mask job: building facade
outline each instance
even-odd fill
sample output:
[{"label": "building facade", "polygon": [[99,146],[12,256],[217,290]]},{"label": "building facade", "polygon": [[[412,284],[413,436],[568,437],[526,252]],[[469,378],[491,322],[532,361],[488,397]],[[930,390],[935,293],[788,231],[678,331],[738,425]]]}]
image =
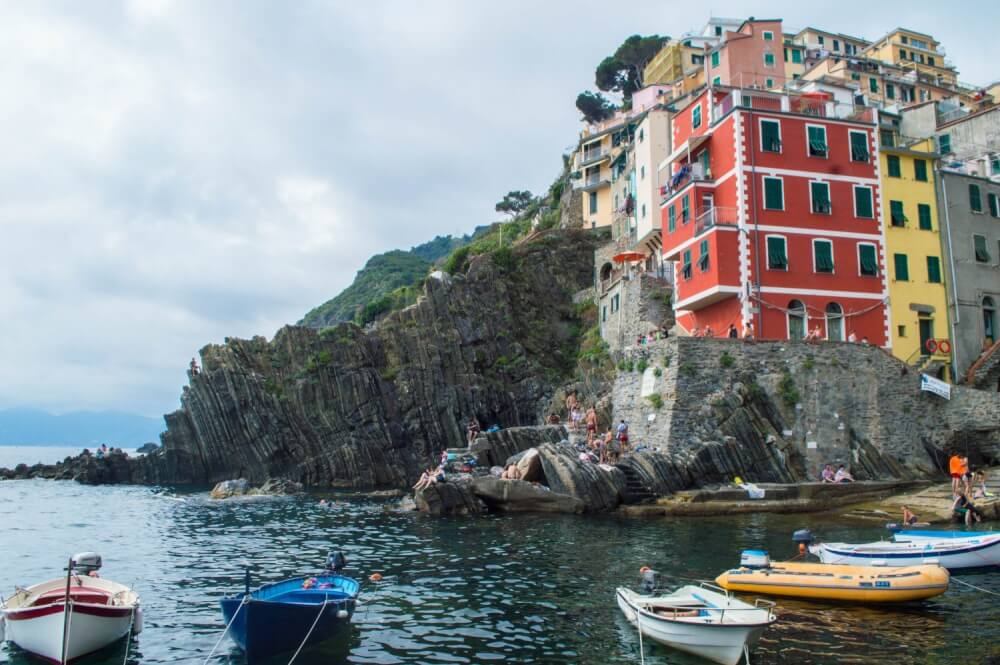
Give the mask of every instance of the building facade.
[{"label": "building facade", "polygon": [[771,88],[779,87],[785,79],[785,67],[783,59],[783,37],[781,19],[756,20],[752,19],[743,22],[735,32],[726,32],[723,40],[706,55],[706,80],[713,85]]},{"label": "building facade", "polygon": [[826,95],[791,95],[715,87],[702,93],[674,116],[671,154],[661,163],[661,180],[667,183],[661,208],[664,259],[674,262],[675,282],[674,304],[679,325],[689,332],[710,327],[717,336],[733,324],[741,331],[751,324],[758,337],[770,339],[803,338],[810,330],[829,340],[864,339],[881,346],[890,346],[878,155],[873,110],[835,104]]},{"label": "building facade", "polygon": [[947,58],[938,41],[929,35],[901,28],[897,28],[873,42],[865,48],[862,54],[876,60],[901,66],[924,75],[942,86],[953,87],[957,85],[957,72],[954,66]]}]

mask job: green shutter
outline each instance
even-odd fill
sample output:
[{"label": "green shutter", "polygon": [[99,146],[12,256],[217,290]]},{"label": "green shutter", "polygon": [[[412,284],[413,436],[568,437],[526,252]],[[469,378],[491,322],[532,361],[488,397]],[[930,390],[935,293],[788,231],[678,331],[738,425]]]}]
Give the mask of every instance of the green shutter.
[{"label": "green shutter", "polygon": [[786,270],[788,263],[786,253],[785,242],[784,238],[774,237],[767,237],[768,269],[775,269]]},{"label": "green shutter", "polygon": [[914,175],[916,181],[928,182],[927,168],[927,164],[926,160],[920,159],[914,159]]},{"label": "green shutter", "polygon": [[860,218],[873,218],[873,213],[872,192],[870,188],[866,187],[855,187],[854,192],[856,216]]},{"label": "green shutter", "polygon": [[686,194],[682,200],[682,223],[687,223],[690,219],[690,215],[689,198]]},{"label": "green shutter", "polygon": [[773,66],[775,62],[774,55],[771,53],[764,53],[764,64],[767,66]]},{"label": "green shutter", "polygon": [[898,254],[894,254],[894,264],[895,280],[900,281],[908,281],[908,260],[906,254]]},{"label": "green shutter", "polygon": [[701,106],[697,104],[694,108],[692,112],[692,127],[697,128],[701,126],[702,117],[701,114]]},{"label": "green shutter", "polygon": [[829,214],[831,210],[829,195],[829,185],[825,183],[810,182],[810,187],[812,202],[812,212],[822,214]]},{"label": "green shutter", "polygon": [[783,191],[783,181],[777,178],[772,178],[764,177],[764,205],[765,209],[774,210],[784,210]]},{"label": "green shutter", "polygon": [[970,207],[973,212],[982,212],[982,205],[980,189],[978,185],[974,184],[969,184],[969,195]]},{"label": "green shutter", "polygon": [[826,157],[828,149],[826,138],[826,133],[825,128],[819,127],[807,127],[807,135],[809,147],[809,153],[811,156]]},{"label": "green shutter", "polygon": [[879,89],[877,79],[872,77],[873,78],[869,78],[869,87],[871,92],[878,92]]},{"label": "green shutter", "polygon": [[676,227],[676,212],[675,208],[672,204],[668,209],[668,233],[672,233]]},{"label": "green shutter", "polygon": [[762,147],[764,151],[775,152],[780,152],[781,147],[780,138],[780,126],[778,121],[765,120],[761,122],[762,138]]},{"label": "green shutter", "polygon": [[998,195],[993,193],[989,193],[988,196],[989,209],[991,217],[1000,217],[1000,200],[998,200]]},{"label": "green shutter", "polygon": [[931,211],[930,205],[926,204],[918,204],[918,208],[919,228],[922,230],[932,230]]},{"label": "green shutter", "polygon": [[711,55],[711,66],[714,67],[718,67],[720,58],[719,57],[719,52],[713,52]]},{"label": "green shutter", "polygon": [[832,243],[825,241],[814,241],[814,248],[816,267],[816,272],[831,273],[834,271],[832,249]]},{"label": "green shutter", "polygon": [[869,161],[868,138],[866,133],[856,132],[851,132],[850,137],[851,157],[852,161],[856,161],[865,162]]},{"label": "green shutter", "polygon": [[891,200],[890,203],[890,209],[891,225],[900,227],[905,226],[907,219],[904,213],[903,203],[900,201]]},{"label": "green shutter", "polygon": [[893,84],[886,83],[886,97],[891,100],[895,99],[895,92]]},{"label": "green shutter", "polygon": [[699,267],[702,272],[707,271],[709,267],[709,241],[705,239],[700,242],[699,249]]},{"label": "green shutter", "polygon": [[941,283],[940,259],[935,256],[927,256],[927,266],[928,282],[933,283]]},{"label": "green shutter", "polygon": [[691,256],[691,250],[687,250],[683,252],[682,271],[682,275],[684,279],[690,279],[692,275]]},{"label": "green shutter", "polygon": [[792,62],[795,64],[800,64],[802,61],[801,52],[797,49],[792,50]]},{"label": "green shutter", "polygon": [[986,245],[986,240],[985,236],[979,235],[973,235],[974,243],[974,247],[975,261],[983,263],[990,263],[991,258]]},{"label": "green shutter", "polygon": [[946,154],[951,153],[950,138],[950,134],[943,134],[938,137],[939,149],[940,154]]},{"label": "green shutter", "polygon": [[862,276],[877,276],[878,272],[878,268],[876,250],[873,245],[859,245],[860,272]]},{"label": "green shutter", "polygon": [[901,165],[899,156],[895,155],[887,155],[888,173],[889,177],[900,178],[901,176]]}]

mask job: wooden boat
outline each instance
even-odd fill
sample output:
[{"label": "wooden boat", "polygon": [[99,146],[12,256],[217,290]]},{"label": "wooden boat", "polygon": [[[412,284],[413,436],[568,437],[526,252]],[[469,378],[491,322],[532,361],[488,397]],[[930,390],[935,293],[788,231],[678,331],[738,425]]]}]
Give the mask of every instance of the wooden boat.
[{"label": "wooden boat", "polygon": [[965,538],[911,538],[898,542],[881,541],[862,544],[834,543],[817,543],[809,545],[809,551],[819,557],[823,563],[877,566],[908,566],[930,563],[938,564],[950,570],[1000,565],[1000,534],[988,536]]},{"label": "wooden boat", "polygon": [[666,646],[725,665],[735,665],[756,644],[767,627],[776,621],[772,603],[758,600],[755,606],[736,599],[723,590],[712,587],[687,585],[667,595],[656,596],[642,595],[623,587],[616,588],[616,597],[619,607],[629,622],[637,626],[643,636]]},{"label": "wooden boat", "polygon": [[746,565],[724,572],[715,579],[724,590],[817,600],[829,600],[871,603],[895,603],[922,600],[942,594],[948,589],[949,572],[938,565],[922,565],[903,568],[893,568],[801,562],[772,563],[765,559],[760,565]]},{"label": "wooden boat", "polygon": [[101,557],[93,553],[76,554],[70,561],[67,576],[19,589],[0,606],[0,642],[5,637],[22,649],[50,662],[64,663],[98,651],[131,634],[138,634],[142,629],[142,616],[139,596],[132,589],[112,581],[93,576],[101,566]]},{"label": "wooden boat", "polygon": [[333,637],[343,628],[349,625],[355,609],[360,586],[357,581],[339,574],[336,557],[344,558],[338,553],[328,558],[329,570],[321,575],[292,578],[250,590],[250,572],[246,573],[244,592],[224,597],[220,603],[229,634],[245,653],[249,662],[265,659],[280,653],[290,652],[314,645]]}]

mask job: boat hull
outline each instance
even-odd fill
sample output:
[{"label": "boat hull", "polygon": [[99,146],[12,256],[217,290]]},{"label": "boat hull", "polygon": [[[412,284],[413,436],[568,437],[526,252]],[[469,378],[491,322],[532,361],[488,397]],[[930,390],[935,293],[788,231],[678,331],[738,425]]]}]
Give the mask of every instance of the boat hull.
[{"label": "boat hull", "polygon": [[716,578],[716,584],[731,591],[815,600],[825,600],[867,603],[899,603],[923,600],[942,594],[947,590],[950,577],[947,571],[936,564],[895,569],[860,566],[802,563],[772,564],[769,568],[744,568],[727,571]]},{"label": "boat hull", "polygon": [[625,618],[639,629],[643,636],[662,645],[724,665],[737,665],[744,654],[744,650],[753,648],[774,618],[762,623],[734,624],[707,623],[703,624],[666,620],[638,607],[633,600],[634,596],[628,590],[620,588],[616,592],[617,603]]},{"label": "boat hull", "polygon": [[[66,651],[67,660],[74,660],[107,647],[128,635],[133,621],[131,608],[112,608],[104,606],[72,604]],[[65,605],[60,604],[9,612],[5,612],[6,626],[6,638],[22,649],[51,662],[62,663],[63,631],[65,620]]]},{"label": "boat hull", "polygon": [[810,551],[820,558],[824,563],[866,566],[879,566],[900,567],[927,564],[938,564],[950,570],[1000,565],[1000,535],[981,538],[950,538],[937,540],[918,539],[893,543],[875,543],[860,545],[836,543],[821,543],[810,547]]}]

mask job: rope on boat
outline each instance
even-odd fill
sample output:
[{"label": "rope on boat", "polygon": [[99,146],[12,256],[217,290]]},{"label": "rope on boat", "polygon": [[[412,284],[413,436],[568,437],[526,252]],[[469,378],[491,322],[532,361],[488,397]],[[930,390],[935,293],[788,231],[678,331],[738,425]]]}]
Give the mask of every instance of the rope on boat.
[{"label": "rope on boat", "polygon": [[973,589],[978,591],[996,596],[1000,596],[1000,593],[987,589],[980,587],[956,578],[952,576],[951,581],[960,583]]},{"label": "rope on boat", "polygon": [[203,665],[207,665],[213,656],[216,650],[228,632],[238,615],[245,605],[249,603],[250,597],[249,595],[244,595],[240,605],[237,609],[232,618],[225,628],[223,632],[204,661]]},{"label": "rope on boat", "polygon": [[68,662],[67,652],[69,647],[70,641],[72,622],[72,602],[71,598],[67,597],[65,603],[64,611],[66,615],[65,629],[63,638],[62,651],[62,657],[61,662],[64,665]]},{"label": "rope on boat", "polygon": [[313,623],[302,642],[289,661],[287,665],[291,665],[295,660],[308,641],[319,620],[322,616],[330,598],[325,595],[323,603]]},{"label": "rope on boat", "polygon": [[132,639],[132,631],[134,624],[136,609],[134,605],[132,608],[129,627],[126,636],[126,645],[125,654],[123,662],[123,665],[127,665],[131,641]]}]

